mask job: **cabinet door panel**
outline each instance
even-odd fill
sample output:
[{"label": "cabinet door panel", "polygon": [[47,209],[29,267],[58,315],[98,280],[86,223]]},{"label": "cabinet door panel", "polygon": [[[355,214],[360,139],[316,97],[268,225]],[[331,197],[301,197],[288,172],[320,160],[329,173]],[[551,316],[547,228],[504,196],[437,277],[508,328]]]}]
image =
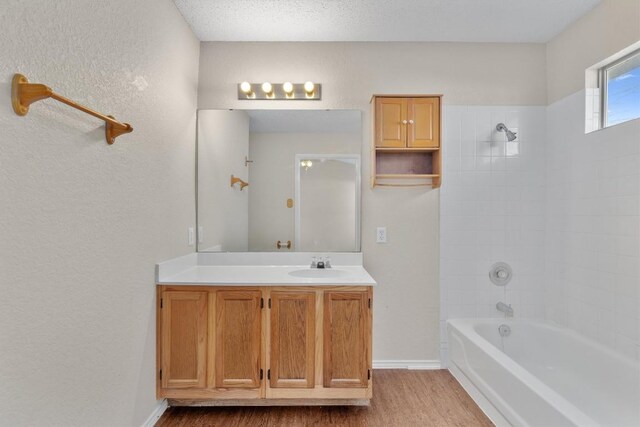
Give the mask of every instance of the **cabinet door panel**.
[{"label": "cabinet door panel", "polygon": [[408,115],[410,122],[408,129],[408,147],[423,148],[439,147],[440,122],[439,99],[435,98],[414,98],[409,100],[408,109]]},{"label": "cabinet door panel", "polygon": [[270,386],[274,388],[284,387],[305,388],[313,388],[315,381],[315,293],[311,291],[307,292],[301,291],[296,292],[274,291],[271,295],[271,336],[270,367],[271,371]]},{"label": "cabinet door panel", "polygon": [[335,292],[326,292],[324,302],[324,375],[323,382],[325,387],[368,387],[368,367],[370,339],[369,325],[368,292],[347,292],[337,291]]},{"label": "cabinet door panel", "polygon": [[375,124],[375,143],[376,147],[386,147],[390,148],[405,147],[407,142],[406,136],[407,124],[402,122],[407,120],[407,99],[403,98],[376,98],[376,102],[375,109],[376,113]]},{"label": "cabinet door panel", "polygon": [[259,372],[260,367],[261,324],[260,291],[240,291],[230,290],[216,292],[216,327],[215,384],[217,388],[258,388],[260,384]]},{"label": "cabinet door panel", "polygon": [[162,325],[162,388],[204,388],[206,383],[206,347],[207,325],[207,292],[181,291],[163,292]]}]

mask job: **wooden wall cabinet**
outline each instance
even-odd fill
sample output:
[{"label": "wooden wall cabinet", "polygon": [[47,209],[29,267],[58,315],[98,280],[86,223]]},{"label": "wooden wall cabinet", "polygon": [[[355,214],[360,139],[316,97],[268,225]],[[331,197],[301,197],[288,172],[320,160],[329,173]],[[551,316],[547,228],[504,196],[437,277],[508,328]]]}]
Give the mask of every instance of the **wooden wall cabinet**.
[{"label": "wooden wall cabinet", "polygon": [[416,95],[412,96],[374,95],[372,99],[373,117],[372,172],[372,186],[411,186],[428,185],[438,189],[441,181],[441,95]]},{"label": "wooden wall cabinet", "polygon": [[367,404],[372,395],[371,366],[371,308],[372,288],[368,286],[328,286],[246,287],[158,285],[158,339],[157,350],[158,369],[157,398],[169,398],[171,405],[260,405]]}]

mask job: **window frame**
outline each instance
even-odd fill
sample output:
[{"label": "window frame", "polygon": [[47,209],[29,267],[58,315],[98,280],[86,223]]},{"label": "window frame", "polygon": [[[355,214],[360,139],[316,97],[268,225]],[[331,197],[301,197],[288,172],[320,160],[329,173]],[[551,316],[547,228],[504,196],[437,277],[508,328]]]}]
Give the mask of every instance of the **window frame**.
[{"label": "window frame", "polygon": [[[640,56],[640,49],[636,49],[628,54],[599,68],[598,71],[598,81],[600,100],[600,111],[599,124],[601,130],[614,125],[609,125],[607,122],[608,89],[607,78],[609,70],[614,67],[636,56]],[[629,120],[624,121],[616,124],[624,123]]]}]

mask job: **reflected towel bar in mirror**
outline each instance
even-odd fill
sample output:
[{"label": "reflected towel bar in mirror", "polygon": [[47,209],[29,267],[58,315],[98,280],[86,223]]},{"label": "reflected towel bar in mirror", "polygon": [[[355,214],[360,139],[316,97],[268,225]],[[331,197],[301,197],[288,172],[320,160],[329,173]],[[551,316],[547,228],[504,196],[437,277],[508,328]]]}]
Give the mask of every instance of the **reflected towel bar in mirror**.
[{"label": "reflected towel bar in mirror", "polygon": [[115,142],[115,138],[123,134],[129,133],[133,131],[131,125],[117,121],[113,116],[104,115],[77,103],[56,93],[46,85],[33,83],[29,83],[28,79],[23,75],[19,74],[15,74],[12,81],[12,105],[15,113],[20,116],[25,116],[28,112],[31,104],[40,100],[51,98],[70,106],[104,121],[106,126],[105,135],[107,143],[111,145]]},{"label": "reflected towel bar in mirror", "polygon": [[242,191],[245,187],[249,186],[249,183],[244,181],[241,179],[232,175],[231,174],[230,186],[232,187],[235,185],[233,184],[239,183],[240,185],[240,190]]},{"label": "reflected towel bar in mirror", "polygon": [[276,243],[276,248],[279,249],[286,247],[287,249],[291,249],[292,245],[292,244],[291,240],[289,240],[285,243],[284,243],[279,240]]}]

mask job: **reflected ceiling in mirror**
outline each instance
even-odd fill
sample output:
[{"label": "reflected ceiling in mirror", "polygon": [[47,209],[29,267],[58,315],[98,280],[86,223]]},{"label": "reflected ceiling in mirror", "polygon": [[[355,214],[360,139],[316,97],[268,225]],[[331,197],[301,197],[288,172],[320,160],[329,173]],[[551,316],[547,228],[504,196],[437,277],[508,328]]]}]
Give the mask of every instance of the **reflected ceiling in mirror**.
[{"label": "reflected ceiling in mirror", "polygon": [[232,251],[247,252],[286,252],[290,251],[343,252],[360,250],[360,184],[361,114],[360,110],[199,110],[198,115],[197,194],[198,252]]}]

